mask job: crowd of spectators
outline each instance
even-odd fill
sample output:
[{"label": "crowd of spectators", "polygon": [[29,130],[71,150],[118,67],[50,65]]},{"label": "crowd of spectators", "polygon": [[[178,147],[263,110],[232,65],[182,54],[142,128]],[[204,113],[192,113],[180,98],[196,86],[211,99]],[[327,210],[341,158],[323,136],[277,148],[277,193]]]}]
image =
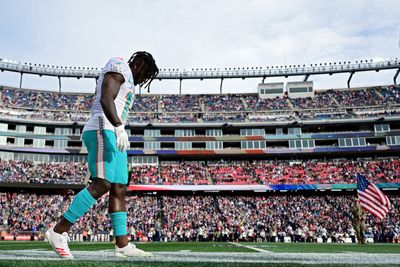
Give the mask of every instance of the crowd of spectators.
[{"label": "crowd of spectators", "polygon": [[203,117],[203,121],[206,122],[217,122],[221,123],[230,122],[243,122],[246,120],[247,114],[245,113],[205,113]]},{"label": "crowd of spectators", "polygon": [[[317,91],[314,97],[298,98],[288,98],[280,97],[272,99],[263,99],[254,94],[193,95],[136,95],[130,116],[129,123],[150,123],[154,122],[167,123],[214,122],[274,121],[287,121],[291,119],[295,110],[299,119],[305,120],[320,119],[339,119],[372,117],[376,115],[383,116],[394,116],[399,114],[392,105],[398,105],[400,101],[400,87],[395,86],[362,89]],[[2,115],[17,118],[59,121],[85,122],[90,115],[90,111],[94,98],[94,94],[61,94],[57,92],[35,91],[0,88],[2,105],[8,108],[23,107],[33,109],[28,111],[14,110],[8,113],[2,111]],[[340,110],[345,107],[363,108],[367,105],[368,109],[357,113]],[[286,115],[278,116],[257,114],[261,112],[270,112],[277,111],[286,112]],[[382,111],[378,114],[370,111],[369,106],[379,106]]]},{"label": "crowd of spectators", "polygon": [[[201,161],[163,162],[159,165],[133,165],[130,180],[132,184],[193,185],[216,184],[266,184],[352,184],[356,183],[355,175],[359,172],[364,173],[369,181],[376,183],[400,183],[400,159],[392,158],[393,159],[359,160],[330,160],[326,161],[314,160],[292,160],[268,161],[264,160],[244,161]],[[0,182],[13,183],[69,184],[82,184],[88,172],[87,164],[78,162],[35,163],[30,161],[0,160]]]},{"label": "crowd of spectators", "polygon": [[259,97],[257,96],[259,95],[242,95],[242,97],[246,103],[247,107],[247,110],[254,111],[263,111],[284,110],[289,110],[290,108],[285,98],[278,97],[273,99],[263,99]]},{"label": "crowd of spectators", "polygon": [[352,184],[356,183],[355,177],[358,172],[365,173],[368,180],[375,183],[380,183],[384,182],[391,183],[400,183],[400,159],[380,159],[378,160],[331,160],[327,161],[309,160],[288,161],[290,160],[270,161],[261,160],[249,161],[195,161],[173,162],[160,163],[159,170],[156,166],[149,165],[135,166],[132,176],[131,182],[137,184],[162,184],[166,185],[170,184],[177,185],[183,184],[187,185],[206,184],[322,184]]},{"label": "crowd of spectators", "polygon": [[81,111],[89,111],[91,108],[94,101],[95,95],[90,94],[88,95],[83,95],[78,99],[77,108]]},{"label": "crowd of spectators", "polygon": [[83,108],[86,109],[87,107],[82,107],[78,101],[81,95],[73,94],[60,94],[57,92],[35,91],[22,90],[6,89],[3,88],[1,91],[1,99],[3,103],[7,106],[25,107],[41,109],[68,110],[75,110]]},{"label": "crowd of spectators", "polygon": [[367,89],[363,90],[330,90],[329,92],[330,96],[336,99],[340,106],[347,107],[371,106],[385,106],[386,104],[383,98],[373,89]]},{"label": "crowd of spectators", "polygon": [[288,121],[292,121],[296,119],[295,114],[292,112],[283,113],[279,112],[281,113],[249,113],[248,117],[246,118],[251,122],[277,122]]},{"label": "crowd of spectators", "polygon": [[138,165],[136,166],[132,166],[131,171],[130,179],[130,183],[135,184],[162,184],[162,181],[160,177],[159,172],[158,166],[154,165]]},{"label": "crowd of spectators", "polygon": [[12,183],[23,182],[28,182],[30,178],[31,176],[32,178],[32,172],[34,165],[32,161],[28,161],[8,160],[0,160],[0,182],[8,182]]},{"label": "crowd of spectators", "polygon": [[47,184],[82,184],[88,171],[87,163],[75,162],[45,163],[39,163],[35,164],[34,162],[25,160],[0,160],[0,182],[9,183],[24,183]]},{"label": "crowd of spectators", "polygon": [[200,112],[202,111],[200,101],[203,99],[196,95],[169,95],[167,96],[163,96],[161,102],[162,107],[163,111],[170,112]]},{"label": "crowd of spectators", "polygon": [[151,123],[155,119],[156,115],[155,113],[130,113],[129,115],[128,122],[129,124],[140,123]]},{"label": "crowd of spectators", "polygon": [[213,162],[208,162],[207,167],[208,174],[212,179],[214,184],[258,184],[257,178],[253,164],[249,161],[239,162],[241,161],[224,162],[226,161],[217,161]]},{"label": "crowd of spectators", "polygon": [[139,95],[135,95],[131,111],[134,112],[158,112],[159,96],[149,96]]},{"label": "crowd of spectators", "polygon": [[182,184],[197,185],[209,184],[209,181],[207,177],[207,167],[205,162],[197,161],[193,162],[187,161],[183,162],[177,163],[169,162],[171,163],[162,163],[160,167],[160,178],[163,184],[169,184],[178,185]]},{"label": "crowd of spectators", "polygon": [[198,122],[198,116],[197,114],[189,113],[162,113],[158,115],[158,122],[165,123],[183,123]]},{"label": "crowd of spectators", "polygon": [[312,97],[298,98],[291,98],[290,101],[295,109],[323,109],[330,108],[330,109],[338,107],[337,103],[334,100],[331,96],[331,94],[327,92],[316,92],[314,96],[311,98]]},{"label": "crowd of spectators", "polygon": [[206,110],[207,111],[217,112],[220,111],[244,111],[245,107],[241,95],[207,95],[203,97]]},{"label": "crowd of spectators", "polygon": [[353,111],[353,114],[352,112],[351,117],[360,118],[377,118],[393,116],[400,116],[400,109],[392,109],[384,110],[380,109],[374,110],[375,109],[371,109],[367,110],[361,110]]},{"label": "crowd of spectators", "polygon": [[384,98],[385,100],[385,102],[393,104],[400,104],[400,86],[391,86],[387,87],[379,88],[377,89]]},{"label": "crowd of spectators", "polygon": [[10,203],[10,215],[8,219],[8,223],[10,234],[19,231],[45,231],[49,223],[51,223],[62,216],[62,208],[68,197],[61,195],[41,195],[33,194],[13,193],[8,196]]},{"label": "crowd of spectators", "polygon": [[90,112],[84,112],[66,111],[62,112],[52,111],[45,111],[41,110],[41,111],[36,110],[34,111],[18,110],[9,110],[0,110],[0,116],[15,119],[35,120],[48,121],[71,122],[86,122],[90,116]]},{"label": "crowd of spectators", "polygon": [[350,114],[345,111],[329,110],[331,111],[324,111],[324,113],[320,113],[320,111],[316,112],[316,111],[305,110],[307,111],[300,111],[297,113],[300,119],[305,120],[318,120],[337,119],[348,119],[353,117],[357,117]]},{"label": "crowd of spectators", "polygon": [[7,224],[6,217],[6,210],[8,209],[7,200],[7,194],[5,193],[0,193],[0,227],[1,225],[5,225]]},{"label": "crowd of spectators", "polygon": [[[135,195],[127,197],[128,227],[127,231],[129,236],[136,241],[269,241],[273,242],[282,241],[286,238],[293,242],[315,242],[319,239],[326,242],[330,238],[332,242],[342,242],[346,238],[354,238],[355,232],[351,224],[351,208],[355,199],[355,195],[328,195],[312,196],[283,194],[265,196],[255,195],[251,196],[195,195],[184,196],[174,195],[152,196],[143,196]],[[10,216],[7,221],[11,232],[26,231],[44,231],[61,216],[72,200],[73,196],[54,195],[18,194],[14,193],[7,196],[11,204]],[[367,214],[365,221],[367,238],[371,238],[376,242],[390,242],[395,238],[400,238],[400,197],[395,195],[389,196],[392,206],[388,215],[381,221]],[[96,203],[72,228],[70,234],[74,235],[88,231],[94,234],[112,234],[111,225],[108,214],[108,195],[104,195]]]},{"label": "crowd of spectators", "polygon": [[61,163],[39,163],[36,167],[36,169],[31,180],[31,183],[61,184],[82,184],[88,172],[88,168],[86,163],[78,162],[65,162]]}]

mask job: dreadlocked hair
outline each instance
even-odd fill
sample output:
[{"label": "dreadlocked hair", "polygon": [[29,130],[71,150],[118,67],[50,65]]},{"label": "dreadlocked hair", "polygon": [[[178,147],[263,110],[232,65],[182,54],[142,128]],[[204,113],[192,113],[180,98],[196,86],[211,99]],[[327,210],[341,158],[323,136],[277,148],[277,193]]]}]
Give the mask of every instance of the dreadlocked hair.
[{"label": "dreadlocked hair", "polygon": [[137,60],[141,60],[145,63],[144,64],[142,72],[144,72],[145,78],[144,76],[144,81],[139,85],[142,86],[148,89],[148,92],[150,92],[150,85],[151,83],[158,74],[159,70],[152,55],[150,53],[143,51],[138,51],[133,54],[129,60],[128,62],[129,66]]}]

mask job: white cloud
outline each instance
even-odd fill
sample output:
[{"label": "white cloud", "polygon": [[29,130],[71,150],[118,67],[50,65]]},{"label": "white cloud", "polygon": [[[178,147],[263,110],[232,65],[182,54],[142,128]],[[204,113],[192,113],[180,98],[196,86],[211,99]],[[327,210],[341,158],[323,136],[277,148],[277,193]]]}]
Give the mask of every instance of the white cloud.
[{"label": "white cloud", "polygon": [[[315,0],[293,1],[286,0],[274,1],[251,0],[247,1],[185,1],[181,0],[163,1],[135,1],[121,0],[99,1],[32,1],[9,1],[3,4],[5,12],[0,17],[0,33],[3,37],[0,43],[1,57],[56,65],[101,66],[112,56],[129,56],[134,50],[148,50],[153,54],[161,68],[181,68],[263,66],[284,64],[285,54],[287,64],[303,64],[349,60],[395,57],[399,55],[399,45],[400,7],[396,0],[320,1]],[[393,72],[382,72],[354,76],[354,84],[391,83]],[[219,81],[184,81],[183,86],[185,92],[214,92],[219,89]],[[224,80],[225,91],[254,91],[259,80]],[[328,77],[313,77],[317,87],[345,87],[347,78],[346,74]],[[178,92],[179,82],[154,82],[153,92]],[[58,83],[52,79],[39,81],[33,78],[26,78],[25,87],[49,87],[57,89]],[[65,89],[80,89],[90,87],[92,81],[76,82],[65,80]],[[17,84],[13,75],[0,73],[1,83]]]}]

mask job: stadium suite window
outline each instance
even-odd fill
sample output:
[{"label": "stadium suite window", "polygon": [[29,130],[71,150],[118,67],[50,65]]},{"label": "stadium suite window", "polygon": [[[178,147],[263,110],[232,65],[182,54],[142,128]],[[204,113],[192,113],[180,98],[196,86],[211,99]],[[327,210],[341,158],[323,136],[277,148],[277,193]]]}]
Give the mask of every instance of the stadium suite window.
[{"label": "stadium suite window", "polygon": [[144,136],[153,137],[157,137],[161,136],[160,130],[158,129],[153,129],[155,130],[151,129],[152,130],[148,129],[145,129],[144,134]]},{"label": "stadium suite window", "polygon": [[265,129],[241,129],[240,131],[240,135],[243,136],[264,136],[265,134]]},{"label": "stadium suite window", "polygon": [[153,142],[145,141],[144,144],[144,149],[151,150],[157,150],[158,148],[158,151],[161,147],[161,143],[159,142]]},{"label": "stadium suite window", "polygon": [[222,129],[206,129],[206,136],[223,136],[223,134]]},{"label": "stadium suite window", "polygon": [[355,138],[353,140],[353,146],[359,146],[359,139]]},{"label": "stadium suite window", "polygon": [[360,146],[366,146],[366,142],[365,138],[360,138],[359,141]]},{"label": "stadium suite window", "polygon": [[315,140],[289,140],[289,148],[294,148],[298,149],[305,148],[314,148],[315,146]]},{"label": "stadium suite window", "polygon": [[175,149],[178,150],[191,150],[192,148],[192,142],[175,142]]},{"label": "stadium suite window", "polygon": [[390,127],[389,124],[376,124],[374,125],[375,127],[375,132],[388,132],[390,131]]},{"label": "stadium suite window", "polygon": [[294,135],[301,134],[301,128],[295,127],[297,128],[288,128],[288,134],[290,135]]},{"label": "stadium suite window", "polygon": [[387,145],[400,145],[400,136],[391,136],[386,138],[387,140]]},{"label": "stadium suite window", "polygon": [[195,130],[193,129],[179,129],[175,130],[175,136],[180,137],[186,137],[195,136]]},{"label": "stadium suite window", "polygon": [[339,147],[355,147],[366,146],[366,143],[365,138],[342,138],[340,139],[339,140]]},{"label": "stadium suite window", "polygon": [[278,88],[280,89],[265,89],[265,94],[283,94],[283,88]]},{"label": "stadium suite window", "polygon": [[216,142],[206,142],[206,149],[211,150],[215,150],[213,149],[218,150],[223,149],[223,142],[219,141],[214,141]]},{"label": "stadium suite window", "polygon": [[312,92],[312,88],[310,87],[306,87],[302,88],[289,88],[289,92],[292,93],[303,93]]}]

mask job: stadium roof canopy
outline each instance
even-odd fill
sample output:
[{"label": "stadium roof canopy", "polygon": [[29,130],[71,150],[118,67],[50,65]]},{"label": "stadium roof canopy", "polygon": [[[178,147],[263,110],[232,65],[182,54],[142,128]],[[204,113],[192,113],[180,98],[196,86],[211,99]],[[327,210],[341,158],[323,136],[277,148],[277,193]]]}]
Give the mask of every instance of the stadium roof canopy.
[{"label": "stadium roof canopy", "polygon": [[[304,82],[312,75],[331,75],[339,73],[349,73],[350,75],[347,84],[350,88],[350,82],[353,75],[357,72],[397,69],[394,79],[394,84],[397,84],[397,78],[400,72],[400,60],[396,58],[379,61],[371,60],[363,60],[352,62],[348,61],[344,62],[335,62],[304,65],[269,66],[265,67],[240,67],[219,69],[219,68],[199,68],[187,70],[188,69],[161,69],[157,79],[161,80],[166,79],[182,80],[195,79],[221,79],[221,84],[220,89],[222,89],[222,83],[224,79],[232,79],[239,78],[243,79],[250,78],[262,78],[263,83],[267,77],[277,77],[304,76]],[[92,78],[97,79],[101,70],[100,68],[87,67],[65,66],[47,65],[43,64],[25,63],[0,58],[0,71],[6,71],[17,72],[21,74],[20,87],[21,87],[23,74],[30,74],[42,76],[55,76],[59,78],[60,91],[61,89],[61,78]]]}]

